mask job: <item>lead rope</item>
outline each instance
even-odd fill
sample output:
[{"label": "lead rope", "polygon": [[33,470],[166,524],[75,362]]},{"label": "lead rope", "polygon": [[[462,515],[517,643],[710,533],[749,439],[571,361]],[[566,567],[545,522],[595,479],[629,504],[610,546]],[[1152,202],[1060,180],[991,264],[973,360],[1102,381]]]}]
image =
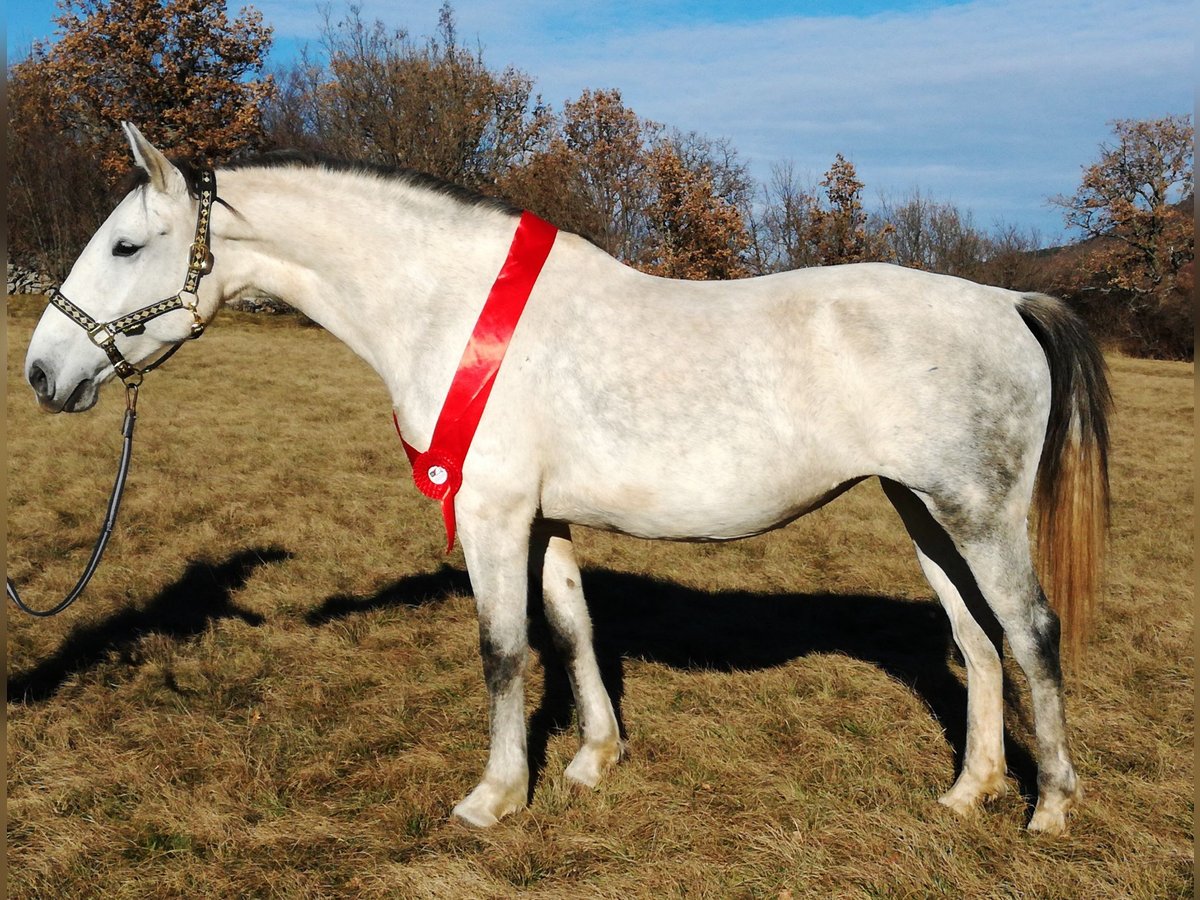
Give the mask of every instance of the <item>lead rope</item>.
[{"label": "lead rope", "polygon": [[102,529],[85,569],[75,586],[65,598],[52,608],[40,610],[29,607],[22,601],[12,580],[6,577],[7,595],[22,611],[37,617],[48,617],[60,613],[70,606],[84,591],[98,567],[115,525],[131,458],[133,438],[137,415],[136,408],[138,393],[138,383],[126,382],[126,410],[122,426],[123,444],[119,466]]}]

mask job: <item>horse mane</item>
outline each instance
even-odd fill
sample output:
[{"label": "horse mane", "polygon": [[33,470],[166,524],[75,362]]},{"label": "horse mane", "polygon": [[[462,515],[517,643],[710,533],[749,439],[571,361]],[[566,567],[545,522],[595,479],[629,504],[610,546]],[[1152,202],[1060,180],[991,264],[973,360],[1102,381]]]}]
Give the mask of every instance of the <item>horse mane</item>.
[{"label": "horse mane", "polygon": [[[217,167],[228,170],[284,168],[313,168],[358,175],[366,175],[392,181],[450,198],[465,206],[489,209],[518,217],[523,210],[504,199],[490,196],[442,178],[412,168],[349,160],[316,151],[289,149],[278,149],[259,154],[235,158]],[[192,159],[171,157],[170,161],[181,173],[193,198],[199,198],[200,177],[204,169]],[[120,196],[149,183],[149,174],[142,168],[135,168],[125,177]]]}]

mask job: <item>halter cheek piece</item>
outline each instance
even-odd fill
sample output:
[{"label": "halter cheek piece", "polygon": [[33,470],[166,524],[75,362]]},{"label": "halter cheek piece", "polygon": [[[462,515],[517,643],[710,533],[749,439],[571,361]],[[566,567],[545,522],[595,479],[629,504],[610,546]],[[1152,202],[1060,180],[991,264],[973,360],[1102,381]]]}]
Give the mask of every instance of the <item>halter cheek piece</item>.
[{"label": "halter cheek piece", "polygon": [[[207,325],[198,310],[198,288],[201,278],[212,269],[213,259],[209,246],[211,213],[216,194],[215,173],[205,169],[200,175],[199,204],[195,237],[190,247],[187,272],[183,288],[173,296],[141,308],[111,321],[100,324],[55,288],[50,291],[49,302],[87,332],[90,339],[107,354],[117,376],[127,385],[140,384],[144,374],[158,367],[177,351],[184,342],[199,337]],[[152,362],[138,369],[125,358],[116,345],[116,335],[133,335],[143,333],[146,322],[177,309],[188,309],[194,316],[190,334]]]}]

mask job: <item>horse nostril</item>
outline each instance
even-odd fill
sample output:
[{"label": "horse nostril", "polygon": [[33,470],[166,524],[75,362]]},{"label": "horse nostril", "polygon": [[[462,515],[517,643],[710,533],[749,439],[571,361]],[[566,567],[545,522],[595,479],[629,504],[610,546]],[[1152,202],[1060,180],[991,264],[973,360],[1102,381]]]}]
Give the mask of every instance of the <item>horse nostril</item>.
[{"label": "horse nostril", "polygon": [[38,361],[30,365],[28,380],[31,386],[39,397],[48,400],[54,395],[54,383],[52,378]]}]

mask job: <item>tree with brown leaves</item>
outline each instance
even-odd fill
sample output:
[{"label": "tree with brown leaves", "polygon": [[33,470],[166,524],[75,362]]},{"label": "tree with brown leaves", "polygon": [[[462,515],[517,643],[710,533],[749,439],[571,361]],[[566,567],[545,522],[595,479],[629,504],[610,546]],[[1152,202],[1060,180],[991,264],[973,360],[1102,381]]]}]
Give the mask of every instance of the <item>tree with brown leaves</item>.
[{"label": "tree with brown leaves", "polygon": [[650,273],[674,278],[713,280],[743,277],[747,272],[742,258],[748,239],[741,213],[735,204],[720,194],[712,166],[701,159],[691,166],[673,142],[663,141],[650,151],[648,170],[654,195],[646,209],[649,231],[647,247],[650,257],[639,266]]},{"label": "tree with brown leaves", "polygon": [[643,212],[649,200],[648,146],[661,132],[661,125],[641,118],[625,104],[618,90],[584,90],[577,100],[566,102],[546,149],[532,158],[527,171],[516,179],[514,197],[561,227],[578,232],[623,261],[637,260],[644,245],[646,230]]},{"label": "tree with brown leaves", "polygon": [[1057,197],[1052,201],[1063,208],[1066,224],[1081,231],[1087,248],[1083,294],[1098,294],[1121,307],[1120,316],[1131,335],[1141,346],[1130,347],[1140,352],[1156,352],[1156,343],[1178,344],[1167,355],[1190,355],[1192,310],[1190,291],[1191,266],[1194,259],[1194,226],[1185,201],[1193,195],[1193,126],[1189,115],[1143,120],[1117,120],[1112,123],[1115,142],[1101,144],[1099,161],[1087,166],[1075,195]]},{"label": "tree with brown leaves", "polygon": [[585,90],[577,100],[565,104],[547,148],[514,173],[507,186],[509,197],[568,230],[578,232],[627,264],[654,274],[687,279],[719,279],[746,275],[743,257],[748,241],[742,208],[749,206],[750,180],[730,145],[693,134],[667,133],[661,125],[638,116],[615,90]]},{"label": "tree with brown leaves", "polygon": [[55,19],[62,36],[53,44],[36,44],[30,57],[12,68],[13,81],[33,80],[45,86],[49,108],[61,126],[61,135],[98,152],[101,168],[110,176],[128,169],[128,154],[117,123],[124,118],[136,122],[151,139],[180,153],[206,160],[223,159],[257,144],[261,136],[260,105],[272,88],[270,77],[259,78],[272,35],[259,12],[249,8],[231,21],[221,5],[199,0],[60,0],[60,13]]},{"label": "tree with brown leaves", "polygon": [[121,119],[133,120],[154,140],[180,154],[214,162],[255,146],[261,138],[260,104],[272,89],[270,78],[259,78],[271,33],[256,11],[245,11],[231,22],[222,5],[195,0],[60,0],[58,41],[35,45],[29,57],[9,68],[9,233],[13,257],[60,276],[111,207],[110,186],[129,166],[128,150],[118,124]]},{"label": "tree with brown leaves", "polygon": [[820,183],[825,193],[827,203],[814,205],[809,227],[808,241],[813,248],[818,265],[826,265],[859,262],[887,258],[888,252],[881,239],[884,235],[871,232],[868,227],[868,218],[861,201],[861,194],[864,184],[858,180],[855,166],[838,153]]},{"label": "tree with brown leaves", "polygon": [[273,141],[282,145],[308,145],[345,158],[415,169],[489,193],[534,151],[544,145],[551,119],[548,109],[532,93],[532,79],[512,68],[493,73],[479,54],[468,51],[459,42],[451,6],[442,5],[437,35],[420,44],[412,41],[404,30],[390,30],[380,21],[366,22],[354,6],[341,21],[326,20],[322,41],[329,58],[328,67],[314,66],[302,59],[285,77],[283,94],[269,105]]}]

